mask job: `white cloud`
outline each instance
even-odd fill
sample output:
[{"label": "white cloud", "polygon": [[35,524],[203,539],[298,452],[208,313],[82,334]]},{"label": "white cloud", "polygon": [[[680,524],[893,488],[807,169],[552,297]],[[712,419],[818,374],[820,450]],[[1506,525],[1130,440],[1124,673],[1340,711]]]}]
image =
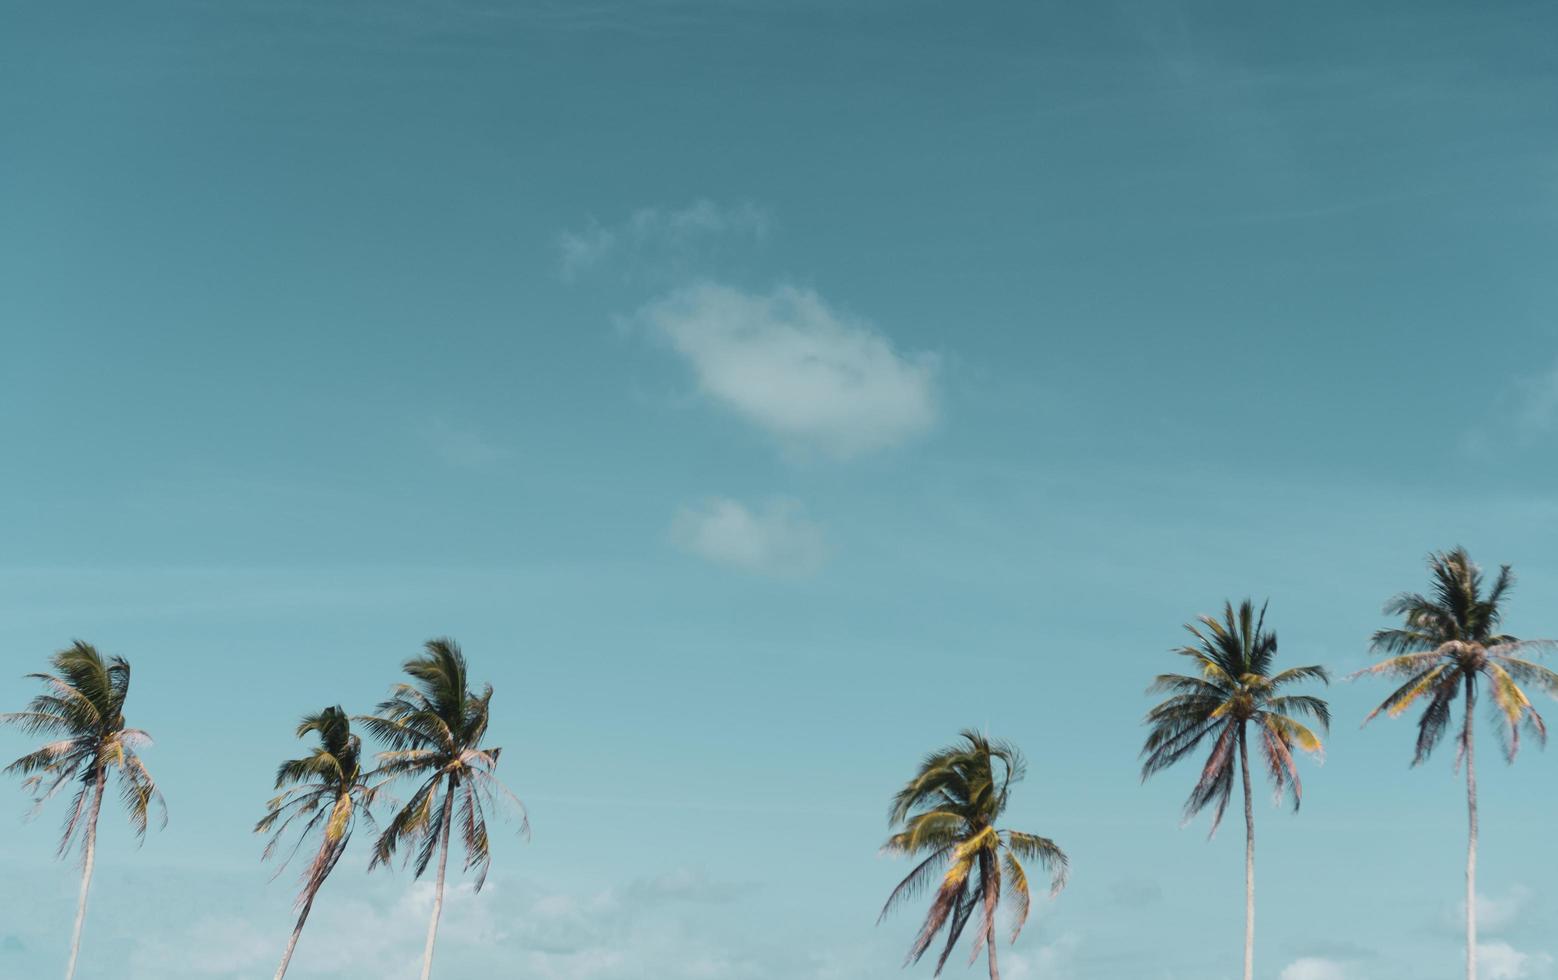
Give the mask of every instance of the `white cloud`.
[{"label": "white cloud", "polygon": [[766,294],[754,294],[723,285],[704,283],[675,291],[643,308],[637,317],[688,361],[704,394],[798,449],[817,449],[840,458],[894,446],[931,428],[937,416],[934,382],[936,359],[932,354],[901,355],[873,325],[837,312],[813,291],[784,286]]},{"label": "white cloud", "polygon": [[1012,980],[1069,980],[1076,974],[1075,962],[1079,940],[1076,935],[1067,933],[1029,953],[1008,952],[1002,961],[1002,976]]},{"label": "white cloud", "polygon": [[1543,952],[1524,953],[1503,942],[1481,943],[1477,946],[1479,974],[1484,980],[1535,980],[1552,976],[1553,957]]},{"label": "white cloud", "polygon": [[[790,980],[818,973],[774,963],[768,950],[726,930],[710,933],[705,923],[751,889],[712,881],[701,873],[684,870],[593,892],[556,892],[516,883],[492,882],[478,895],[468,882],[452,884],[446,893],[435,958],[443,976],[517,976],[549,980]],[[400,885],[387,878],[368,891],[349,892],[333,882],[311,916],[288,974],[301,980],[413,980],[418,975],[433,889],[429,881]],[[293,920],[268,914],[262,926],[241,915],[156,917],[161,933],[137,935],[121,975],[130,980],[199,977],[215,980],[247,980],[273,971]]]},{"label": "white cloud", "polygon": [[[1490,933],[1503,931],[1515,922],[1529,903],[1532,893],[1530,889],[1523,885],[1515,885],[1505,895],[1498,897],[1479,893],[1477,897],[1478,927]],[[1464,916],[1464,901],[1461,909]]]},{"label": "white cloud", "polygon": [[617,261],[627,266],[630,273],[656,270],[673,271],[695,259],[710,257],[706,254],[722,240],[760,242],[768,236],[772,223],[768,210],[749,202],[723,206],[705,198],[683,208],[643,207],[621,222],[606,226],[594,221],[578,231],[565,231],[559,238],[560,270],[564,280],[571,280]]},{"label": "white cloud", "polygon": [[1342,963],[1321,957],[1303,957],[1287,965],[1279,976],[1279,980],[1350,980],[1351,975]]},{"label": "white cloud", "polygon": [[822,528],[807,518],[803,507],[796,501],[785,499],[770,500],[755,512],[740,502],[720,497],[712,497],[695,507],[685,507],[675,516],[671,531],[672,540],[681,548],[712,562],[752,572],[783,575],[804,574],[818,569],[827,558],[827,547]]},{"label": "white cloud", "polygon": [[[1530,888],[1522,884],[1516,884],[1501,895],[1493,895],[1479,892],[1476,898],[1479,930],[1487,934],[1503,933],[1515,924],[1529,905],[1533,895]],[[1442,906],[1443,922],[1445,926],[1458,931],[1464,927],[1466,906],[1465,901]]]}]

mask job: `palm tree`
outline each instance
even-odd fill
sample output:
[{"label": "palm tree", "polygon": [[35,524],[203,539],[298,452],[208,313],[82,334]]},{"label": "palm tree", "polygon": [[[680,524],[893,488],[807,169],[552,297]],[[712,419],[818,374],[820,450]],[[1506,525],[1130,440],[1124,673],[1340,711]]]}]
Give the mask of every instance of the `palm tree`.
[{"label": "palm tree", "polygon": [[1194,661],[1197,675],[1161,674],[1148,692],[1172,694],[1145,716],[1150,730],[1143,749],[1142,780],[1178,763],[1210,738],[1213,743],[1199,779],[1183,808],[1187,822],[1207,807],[1214,806],[1211,834],[1216,832],[1234,789],[1235,757],[1242,782],[1246,830],[1244,979],[1253,977],[1254,923],[1254,834],[1252,792],[1248,756],[1248,733],[1252,726],[1278,799],[1288,795],[1297,811],[1303,791],[1294,758],[1294,748],[1317,754],[1324,750],[1319,736],[1293,716],[1307,716],[1328,730],[1329,710],[1326,701],[1312,696],[1282,694],[1282,690],[1299,681],[1316,680],[1329,684],[1329,674],[1320,666],[1293,667],[1273,674],[1278,637],[1264,628],[1265,605],[1256,616],[1251,600],[1245,599],[1237,610],[1227,601],[1222,621],[1203,615],[1196,624],[1184,625],[1196,641],[1173,651]]},{"label": "palm tree", "polygon": [[1533,685],[1558,696],[1558,674],[1521,656],[1526,651],[1550,649],[1556,645],[1551,640],[1521,640],[1501,632],[1502,604],[1514,582],[1510,566],[1503,565],[1491,589],[1484,595],[1481,571],[1461,548],[1428,556],[1433,594],[1401,593],[1385,604],[1385,614],[1404,617],[1402,627],[1377,630],[1370,648],[1390,656],[1356,675],[1380,674],[1405,680],[1364,722],[1384,712],[1394,718],[1422,699],[1428,700],[1419,721],[1413,767],[1426,760],[1450,726],[1453,703],[1463,689],[1466,695],[1457,762],[1465,761],[1468,814],[1468,844],[1466,868],[1466,976],[1475,980],[1477,971],[1475,888],[1478,822],[1473,716],[1479,680],[1484,681],[1494,704],[1507,759],[1512,762],[1519,748],[1521,727],[1545,742],[1545,725],[1521,685]]},{"label": "palm tree", "polygon": [[988,951],[989,980],[999,980],[995,919],[1004,876],[1013,898],[1015,923],[1009,941],[1015,944],[1027,917],[1031,897],[1023,860],[1037,861],[1050,876],[1052,897],[1065,886],[1069,859],[1051,839],[994,826],[1008,804],[1011,785],[1023,777],[1026,765],[1017,747],[965,729],[961,742],[926,755],[917,774],[895,795],[889,811],[889,826],[903,826],[883,845],[886,853],[911,856],[927,855],[892,892],[882,910],[879,924],[893,908],[918,896],[940,875],[940,885],[904,965],[919,961],[944,927],[948,934],[934,974],[939,975],[977,906],[982,911],[969,963],[976,962],[982,948]]},{"label": "palm tree", "polygon": [[500,804],[519,813],[521,834],[528,837],[529,827],[523,804],[494,775],[501,749],[481,747],[488,725],[492,687],[488,684],[479,696],[468,691],[466,661],[454,640],[442,638],[426,642],[424,654],[406,661],[403,668],[415,683],[394,685],[389,699],[378,705],[377,714],[356,719],[388,748],[379,754],[376,774],[390,779],[408,777],[421,781],[407,803],[395,812],[378,838],[370,868],[390,862],[401,843],[416,847],[414,876],[421,877],[437,853],[438,865],[434,898],[423,961],[422,980],[429,979],[443,897],[451,829],[458,811],[466,870],[477,871],[475,887],[479,892],[490,866],[489,839],[483,805]]},{"label": "palm tree", "polygon": [[117,774],[120,793],[138,840],[144,840],[151,805],[156,804],[166,825],[166,807],[154,781],[136,751],[151,744],[151,738],[140,729],[126,727],[123,711],[130,684],[130,665],[120,656],[105,660],[91,645],[76,640],[73,645],[50,658],[54,673],[34,673],[26,676],[43,684],[46,692],[33,698],[25,711],[0,714],[0,722],[18,727],[27,734],[56,736],[55,740],[12,762],[4,771],[26,776],[23,787],[36,793],[36,806],[40,808],[69,782],[78,785],[64,824],[58,852],[63,859],[77,839],[81,840],[83,871],[65,980],[72,980],[75,974],[95,858],[98,819],[110,770]]},{"label": "palm tree", "polygon": [[295,731],[298,738],[317,732],[320,743],[309,755],[281,763],[276,772],[275,789],[285,790],[268,802],[266,815],[256,824],[255,832],[272,834],[263,854],[265,859],[273,857],[290,827],[302,819],[296,842],[281,864],[282,868],[317,831],[320,838],[319,848],[303,877],[303,886],[297,901],[299,914],[274,979],[284,977],[317,893],[346,850],[357,816],[372,823],[370,808],[376,793],[367,783],[361,767],[361,740],[351,732],[349,718],[341,707],[335,706],[303,718]]}]

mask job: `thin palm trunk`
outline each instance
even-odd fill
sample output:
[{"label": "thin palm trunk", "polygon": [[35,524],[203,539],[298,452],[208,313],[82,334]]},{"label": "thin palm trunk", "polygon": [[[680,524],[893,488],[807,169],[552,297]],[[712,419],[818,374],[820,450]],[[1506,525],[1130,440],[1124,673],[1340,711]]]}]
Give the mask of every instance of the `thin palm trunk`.
[{"label": "thin palm trunk", "polygon": [[106,779],[105,767],[98,765],[92,806],[86,830],[83,871],[78,903],[78,909],[74,925],[70,953],[64,980],[73,980],[77,964],[95,858],[96,833]]},{"label": "thin palm trunk", "polygon": [[980,861],[984,887],[984,911],[985,939],[988,955],[989,980],[1001,980],[997,960],[996,907],[999,901],[998,884],[999,869],[995,865],[993,857],[987,852],[980,855]]},{"label": "thin palm trunk", "polygon": [[[306,896],[300,909],[300,913],[286,947],[274,980],[281,980],[285,975],[316,896],[325,879],[338,861],[344,849],[344,842],[331,841],[328,837],[323,843],[311,869]],[[324,869],[322,874],[315,875],[321,867]]]},{"label": "thin palm trunk", "polygon": [[1467,980],[1477,980],[1477,966],[1476,891],[1475,886],[1477,857],[1478,823],[1474,744],[1473,711],[1475,696],[1474,678],[1469,672],[1466,679],[1466,701],[1464,730],[1463,734],[1467,781],[1468,819],[1468,847],[1466,869],[1466,928]]},{"label": "thin palm trunk", "polygon": [[445,888],[446,870],[454,803],[455,778],[452,773],[447,780],[442,826],[440,830],[441,839],[438,870],[435,887],[435,894],[426,942],[421,980],[429,980],[431,973],[435,943]]},{"label": "thin palm trunk", "polygon": [[312,906],[316,891],[311,891],[303,904],[300,913],[285,950],[278,969],[275,975],[275,980],[281,980],[285,975]]},{"label": "thin palm trunk", "polygon": [[1253,821],[1252,793],[1244,725],[1239,728],[1239,749],[1244,797],[1244,809],[1246,825],[1245,886],[1245,909],[1244,980],[1252,980],[1255,918],[1254,856],[1255,839]]}]

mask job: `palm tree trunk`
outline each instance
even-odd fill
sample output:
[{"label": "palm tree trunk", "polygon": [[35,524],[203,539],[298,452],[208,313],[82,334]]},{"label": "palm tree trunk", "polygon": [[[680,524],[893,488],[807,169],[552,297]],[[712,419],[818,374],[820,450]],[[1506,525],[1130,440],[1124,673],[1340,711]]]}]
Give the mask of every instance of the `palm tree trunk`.
[{"label": "palm tree trunk", "polygon": [[451,772],[447,782],[442,821],[439,862],[435,888],[435,894],[426,942],[421,980],[430,980],[436,936],[443,902],[450,835],[454,805],[455,777]]},{"label": "palm tree trunk", "polygon": [[1239,731],[1239,749],[1244,798],[1244,809],[1246,825],[1245,884],[1245,909],[1244,980],[1252,980],[1255,918],[1254,849],[1255,839],[1253,821],[1252,793],[1245,733],[1245,727],[1241,724]]},{"label": "palm tree trunk", "polygon": [[106,772],[101,763],[97,770],[93,801],[86,829],[83,870],[78,902],[78,909],[74,925],[70,953],[64,980],[73,980],[78,959],[90,886],[95,860],[96,832],[104,791]]},{"label": "palm tree trunk", "polygon": [[282,980],[286,973],[308,916],[317,891],[311,891],[302,907],[277,971],[274,980]]},{"label": "palm tree trunk", "polygon": [[1477,980],[1476,890],[1475,885],[1477,857],[1478,823],[1474,743],[1473,712],[1475,697],[1474,677],[1468,672],[1466,680],[1466,701],[1463,739],[1467,779],[1468,822],[1468,846],[1466,868],[1466,928],[1467,980]]},{"label": "palm tree trunk", "polygon": [[996,908],[999,901],[999,869],[992,854],[988,850],[980,854],[980,860],[984,898],[984,916],[983,921],[988,957],[989,980],[1000,980],[1000,976],[997,958]]}]

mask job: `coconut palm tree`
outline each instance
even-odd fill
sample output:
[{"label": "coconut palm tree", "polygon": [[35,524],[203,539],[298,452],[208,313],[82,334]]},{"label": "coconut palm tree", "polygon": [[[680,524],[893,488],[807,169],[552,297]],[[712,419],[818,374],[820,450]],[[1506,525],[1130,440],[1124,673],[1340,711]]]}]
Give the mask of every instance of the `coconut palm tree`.
[{"label": "coconut palm tree", "polygon": [[1254,878],[1254,824],[1248,744],[1251,729],[1262,753],[1268,775],[1278,798],[1289,797],[1295,810],[1301,805],[1302,788],[1294,756],[1294,748],[1319,755],[1324,750],[1319,736],[1293,716],[1304,716],[1329,729],[1328,703],[1314,696],[1282,693],[1293,684],[1310,680],[1329,683],[1327,671],[1321,666],[1294,667],[1274,673],[1278,637],[1264,628],[1265,605],[1257,615],[1248,598],[1237,609],[1226,602],[1222,621],[1206,616],[1185,626],[1195,641],[1174,651],[1195,663],[1195,675],[1161,674],[1148,691],[1172,695],[1149,712],[1144,722],[1151,728],[1143,749],[1143,780],[1183,760],[1210,739],[1212,746],[1183,812],[1187,822],[1210,805],[1214,809],[1211,834],[1216,832],[1233,792],[1236,765],[1241,776],[1246,827],[1244,979],[1253,977],[1255,895]]},{"label": "coconut palm tree", "polygon": [[1015,923],[1009,941],[1015,943],[1026,920],[1031,897],[1023,860],[1036,861],[1050,876],[1052,897],[1064,887],[1068,871],[1068,858],[1051,839],[995,827],[1008,802],[1011,785],[1023,777],[1026,765],[1016,746],[965,729],[960,742],[927,755],[916,775],[894,797],[889,812],[890,826],[903,828],[883,845],[886,853],[924,858],[891,893],[878,920],[879,924],[897,906],[920,895],[939,877],[940,881],[926,917],[904,964],[918,962],[944,928],[947,934],[934,974],[939,975],[976,908],[982,911],[969,963],[976,962],[982,949],[987,951],[989,980],[998,980],[996,912],[1001,899],[1003,876],[1010,891]]},{"label": "coconut palm tree", "polygon": [[34,697],[25,711],[0,714],[0,722],[17,727],[29,735],[48,735],[55,739],[8,765],[5,771],[25,776],[23,787],[35,793],[38,809],[68,784],[77,786],[64,825],[58,852],[62,859],[79,839],[83,860],[81,884],[65,980],[75,975],[95,858],[98,820],[110,772],[116,773],[120,795],[138,840],[144,839],[153,805],[159,809],[162,824],[166,825],[166,808],[160,792],[136,751],[151,744],[151,738],[141,729],[127,727],[123,711],[130,684],[130,665],[121,657],[104,658],[91,645],[78,641],[50,658],[54,672],[26,675],[44,685],[45,692]]},{"label": "coconut palm tree", "polygon": [[1475,980],[1477,972],[1476,904],[1475,886],[1478,836],[1478,820],[1473,715],[1479,684],[1484,682],[1496,708],[1495,715],[1508,762],[1515,760],[1522,728],[1545,742],[1546,727],[1521,685],[1534,686],[1558,696],[1558,674],[1523,655],[1555,647],[1551,640],[1521,640],[1502,632],[1503,603],[1515,581],[1509,565],[1503,565],[1490,590],[1484,593],[1482,572],[1461,548],[1428,556],[1432,594],[1401,593],[1385,604],[1385,614],[1403,618],[1403,626],[1378,630],[1372,638],[1371,649],[1389,655],[1383,661],[1353,676],[1376,673],[1404,681],[1364,722],[1383,712],[1395,718],[1417,702],[1427,701],[1420,717],[1413,767],[1426,760],[1451,724],[1453,703],[1463,690],[1465,701],[1456,763],[1465,762],[1468,815],[1468,844],[1466,868],[1466,976]]},{"label": "coconut palm tree", "polygon": [[320,845],[304,874],[297,904],[299,914],[274,979],[284,978],[317,893],[344,853],[358,817],[372,824],[370,808],[376,793],[367,783],[361,767],[361,740],[351,732],[349,718],[342,708],[337,706],[304,717],[295,730],[299,739],[316,732],[320,743],[308,756],[282,762],[276,772],[275,789],[284,791],[268,802],[266,815],[256,824],[255,831],[272,835],[262,857],[273,858],[293,825],[301,821],[294,844],[280,866],[284,867],[304,844],[317,834]]},{"label": "coconut palm tree", "polygon": [[394,813],[377,840],[370,868],[390,862],[400,844],[415,848],[413,874],[419,878],[437,856],[437,872],[433,906],[424,950],[422,980],[428,980],[443,900],[451,829],[458,816],[467,871],[476,870],[475,889],[480,891],[491,863],[484,804],[518,812],[521,834],[528,837],[529,827],[523,804],[494,775],[501,749],[483,747],[493,689],[488,684],[479,696],[468,691],[467,664],[456,642],[442,637],[425,643],[425,654],[406,661],[403,669],[414,682],[394,685],[390,698],[378,705],[377,714],[356,718],[371,734],[385,744],[374,773],[387,779],[410,778],[419,782],[406,804]]}]

